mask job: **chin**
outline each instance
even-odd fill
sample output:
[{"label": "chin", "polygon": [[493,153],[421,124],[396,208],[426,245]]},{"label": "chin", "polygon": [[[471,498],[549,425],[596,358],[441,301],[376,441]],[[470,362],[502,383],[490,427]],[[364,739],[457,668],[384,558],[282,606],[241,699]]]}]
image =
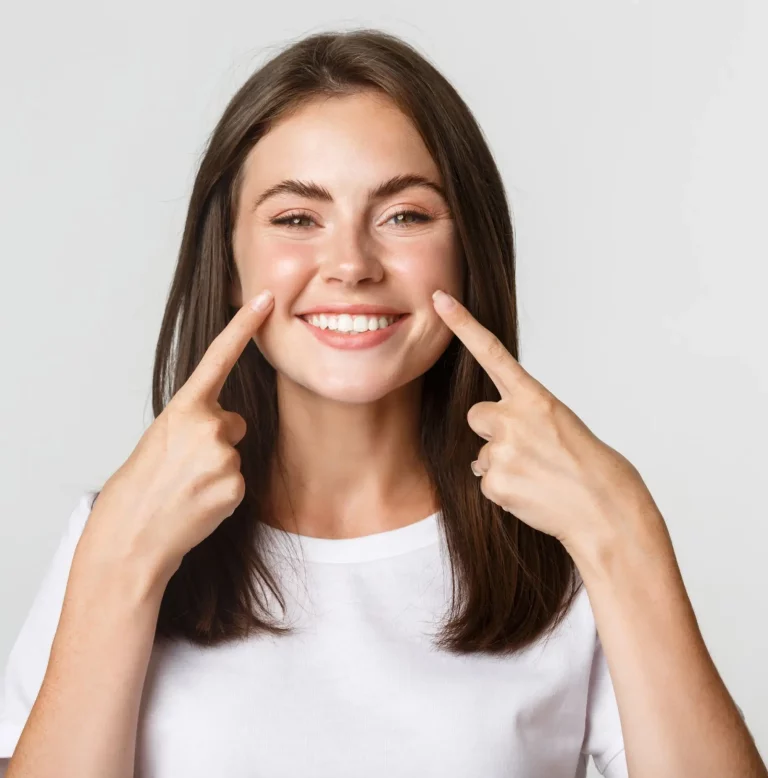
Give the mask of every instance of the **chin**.
[{"label": "chin", "polygon": [[319,381],[301,382],[305,389],[320,397],[337,402],[353,404],[363,404],[377,402],[401,386],[407,380],[397,381],[385,381],[381,377],[369,376],[339,376],[338,378]]}]

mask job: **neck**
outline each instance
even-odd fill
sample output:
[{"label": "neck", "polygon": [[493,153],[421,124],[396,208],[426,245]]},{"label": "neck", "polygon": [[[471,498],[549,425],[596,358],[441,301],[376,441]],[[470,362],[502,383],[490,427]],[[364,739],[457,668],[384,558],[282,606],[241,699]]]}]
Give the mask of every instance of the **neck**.
[{"label": "neck", "polygon": [[420,458],[420,409],[422,380],[418,379],[371,403],[345,403],[322,397],[278,374],[277,390],[279,421],[277,449],[281,466],[273,462],[270,524],[298,534],[323,538],[343,538],[358,537],[401,527],[422,519],[437,510],[437,502],[424,465]]}]

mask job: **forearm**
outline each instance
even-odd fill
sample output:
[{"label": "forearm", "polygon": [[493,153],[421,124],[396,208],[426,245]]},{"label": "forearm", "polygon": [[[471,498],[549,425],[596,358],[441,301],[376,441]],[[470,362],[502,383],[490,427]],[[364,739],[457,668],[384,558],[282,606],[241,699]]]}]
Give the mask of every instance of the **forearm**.
[{"label": "forearm", "polygon": [[71,570],[59,623],[43,683],[10,763],[6,778],[41,778],[55,775],[61,778],[133,778],[139,707],[153,642],[163,587],[155,584],[140,568],[124,563],[114,564],[77,550]]},{"label": "forearm", "polygon": [[630,778],[661,778],[738,776],[742,778],[764,778],[768,775],[754,742],[707,651],[685,588],[664,521],[654,508],[643,508],[625,539],[573,554],[589,595],[617,697]]}]

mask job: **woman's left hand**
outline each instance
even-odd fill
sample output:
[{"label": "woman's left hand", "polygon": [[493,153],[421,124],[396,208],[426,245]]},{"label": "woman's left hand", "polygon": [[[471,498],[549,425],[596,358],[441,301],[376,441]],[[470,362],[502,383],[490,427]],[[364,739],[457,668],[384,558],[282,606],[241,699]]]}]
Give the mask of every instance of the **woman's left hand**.
[{"label": "woman's left hand", "polygon": [[470,428],[488,442],[480,448],[472,469],[481,479],[481,491],[488,498],[532,527],[558,538],[568,550],[589,549],[629,534],[636,529],[639,516],[653,516],[656,523],[663,521],[647,488],[636,468],[622,455],[595,436],[580,418],[528,373],[493,334],[479,323],[464,306],[453,298],[453,307],[444,306],[442,296],[436,295],[435,309],[446,324],[462,342],[486,372],[500,393],[500,401],[479,402],[470,408],[467,417]]}]

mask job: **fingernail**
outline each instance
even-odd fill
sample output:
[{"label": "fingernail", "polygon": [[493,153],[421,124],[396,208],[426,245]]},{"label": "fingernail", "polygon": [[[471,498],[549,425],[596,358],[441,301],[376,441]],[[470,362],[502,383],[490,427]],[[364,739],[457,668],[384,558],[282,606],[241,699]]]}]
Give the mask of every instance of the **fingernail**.
[{"label": "fingernail", "polygon": [[471,462],[471,468],[473,473],[477,476],[481,476],[482,472],[477,465],[477,460]]},{"label": "fingernail", "polygon": [[448,310],[454,307],[455,303],[455,299],[449,294],[438,289],[433,293],[432,297],[434,301],[438,306],[442,306],[443,310]]},{"label": "fingernail", "polygon": [[273,296],[271,290],[265,290],[251,300],[249,304],[252,309],[258,311],[263,310],[266,308]]}]

